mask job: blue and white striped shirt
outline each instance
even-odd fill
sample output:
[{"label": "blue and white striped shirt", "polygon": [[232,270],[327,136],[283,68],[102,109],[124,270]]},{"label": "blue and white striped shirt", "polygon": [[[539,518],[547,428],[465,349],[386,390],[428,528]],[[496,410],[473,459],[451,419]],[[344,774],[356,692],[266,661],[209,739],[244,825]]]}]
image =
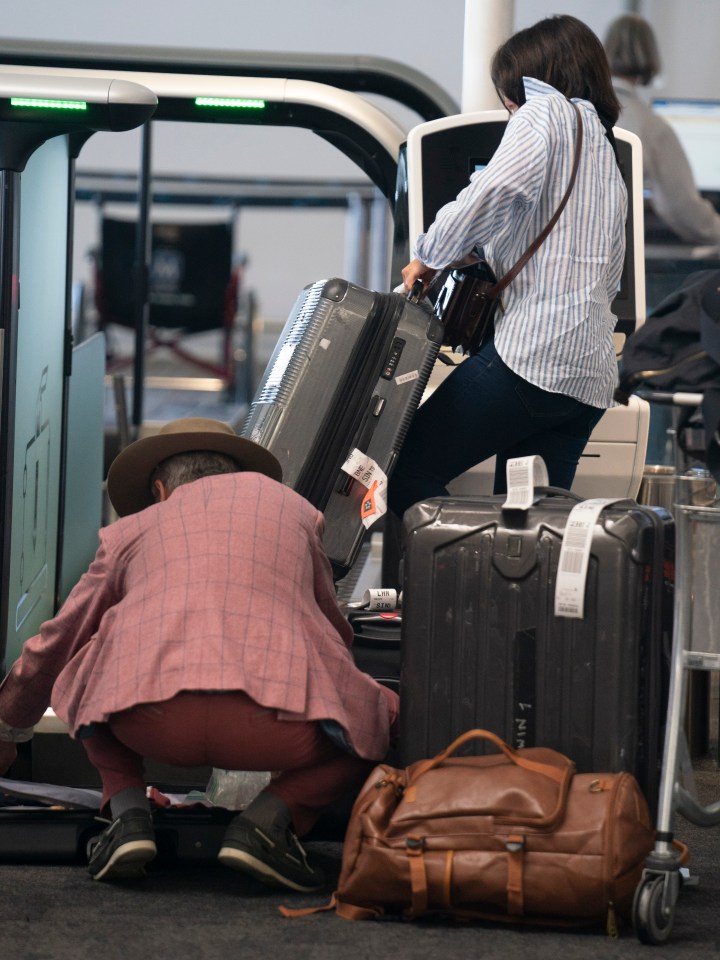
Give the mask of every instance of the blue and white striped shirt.
[{"label": "blue and white striped shirt", "polygon": [[[625,253],[626,190],[612,149],[592,103],[576,99],[583,118],[584,136],[577,178],[567,206],[549,236],[504,293],[505,312],[496,314],[495,346],[502,360],[521,377],[547,391],[562,393],[601,409],[612,405],[617,369],[612,333],[616,322],[610,307],[619,285]],[[417,239],[413,255],[430,267],[441,269],[467,255],[475,246],[482,247],[498,278],[508,271],[552,217],[569,183],[575,147],[575,114],[564,96],[548,84],[524,77],[526,101],[510,118],[504,138],[486,168],[470,177],[470,183],[456,199],[442,208],[428,231]]]}]

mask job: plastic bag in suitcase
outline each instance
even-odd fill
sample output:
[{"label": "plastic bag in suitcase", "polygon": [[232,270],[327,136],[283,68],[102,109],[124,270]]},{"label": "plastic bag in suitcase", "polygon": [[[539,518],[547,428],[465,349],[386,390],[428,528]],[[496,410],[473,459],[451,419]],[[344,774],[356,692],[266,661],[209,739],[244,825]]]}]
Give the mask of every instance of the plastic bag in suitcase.
[{"label": "plastic bag in suitcase", "polygon": [[559,557],[569,513],[577,498],[547,495],[526,511],[502,510],[503,498],[437,498],[416,505],[405,513],[401,696],[401,754],[404,765],[434,754],[463,732],[476,727],[492,730],[514,747],[545,746],[571,757],[579,771],[633,772],[653,808],[657,800],[671,628],[674,569],[674,526],[669,512],[624,501],[604,508],[591,532],[583,619],[555,616],[554,599]]},{"label": "plastic bag in suitcase", "polygon": [[385,509],[385,486],[436,359],[442,339],[442,327],[427,303],[414,303],[397,293],[376,293],[336,277],[311,284],[301,292],[275,348],[242,429],[242,434],[270,450],[282,464],[284,481],[325,513],[326,527],[325,545],[337,579],[347,573],[358,553],[366,531]]}]

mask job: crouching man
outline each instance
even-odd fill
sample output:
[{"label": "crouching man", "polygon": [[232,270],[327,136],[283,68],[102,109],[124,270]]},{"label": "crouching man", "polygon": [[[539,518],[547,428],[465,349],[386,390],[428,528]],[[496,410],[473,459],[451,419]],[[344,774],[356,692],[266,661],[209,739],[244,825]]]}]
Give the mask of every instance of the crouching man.
[{"label": "crouching man", "polygon": [[337,605],[329,562],[323,548],[323,515],[281,481],[281,467],[273,455],[216,420],[193,418],[170,422],[157,435],[132,442],[111,464],[107,494],[121,519],[102,530],[96,557],[57,615],[29,640],[0,687],[0,775],[16,758],[15,742],[28,739],[49,704],[81,742],[103,781],[103,810],[111,821],[89,852],[89,873],[97,880],[140,875],[157,852],[144,775],[144,758],[166,764],[277,772],[265,790],[229,824],[219,854],[221,863],[297,892],[317,890],[324,883],[298,839],[309,831],[325,807],[362,783],[374,761],[384,758],[399,711],[396,695],[356,668],[350,650],[352,631]]}]

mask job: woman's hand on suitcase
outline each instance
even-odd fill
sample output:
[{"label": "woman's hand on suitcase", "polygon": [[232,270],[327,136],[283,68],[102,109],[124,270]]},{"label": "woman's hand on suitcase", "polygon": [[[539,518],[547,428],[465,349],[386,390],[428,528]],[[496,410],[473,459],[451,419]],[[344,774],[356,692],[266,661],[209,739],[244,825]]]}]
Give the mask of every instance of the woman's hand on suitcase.
[{"label": "woman's hand on suitcase", "polygon": [[0,776],[4,776],[17,758],[17,750],[15,742],[8,742],[0,741]]},{"label": "woman's hand on suitcase", "polygon": [[426,265],[418,259],[413,259],[402,271],[405,292],[410,293],[416,280],[421,280],[423,284],[423,295],[428,285],[435,275],[436,270]]}]

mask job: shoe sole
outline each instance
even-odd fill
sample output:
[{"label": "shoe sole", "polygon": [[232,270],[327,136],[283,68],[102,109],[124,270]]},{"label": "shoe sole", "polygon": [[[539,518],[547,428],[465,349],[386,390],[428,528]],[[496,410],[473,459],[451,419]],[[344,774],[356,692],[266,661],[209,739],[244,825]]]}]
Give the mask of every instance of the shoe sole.
[{"label": "shoe sole", "polygon": [[323,884],[315,885],[303,885],[294,881],[275,870],[271,866],[248,853],[231,847],[222,847],[218,854],[218,859],[224,866],[247,873],[263,883],[271,885],[279,885],[298,892],[314,892],[322,889]]},{"label": "shoe sole", "polygon": [[128,841],[118,848],[112,855],[108,861],[98,873],[92,875],[94,880],[127,878],[143,876],[145,872],[145,865],[156,856],[157,850],[155,842],[147,840]]}]

